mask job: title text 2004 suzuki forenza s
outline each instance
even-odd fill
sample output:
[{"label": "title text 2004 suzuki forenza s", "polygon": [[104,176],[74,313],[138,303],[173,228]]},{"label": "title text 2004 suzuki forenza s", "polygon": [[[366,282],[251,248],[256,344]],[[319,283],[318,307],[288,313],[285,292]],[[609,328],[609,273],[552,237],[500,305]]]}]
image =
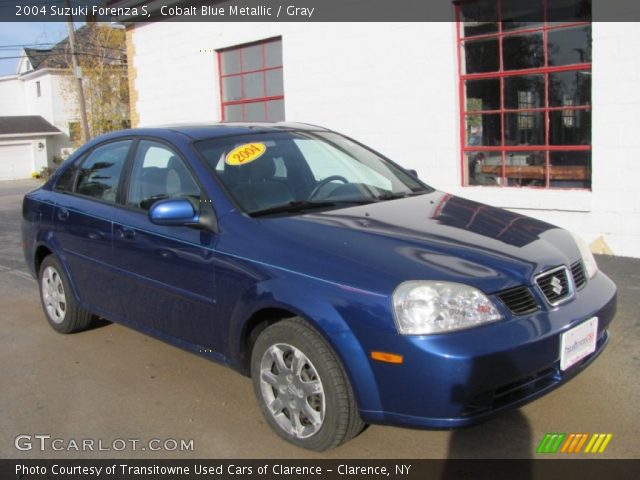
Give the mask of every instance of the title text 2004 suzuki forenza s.
[{"label": "title text 2004 suzuki forenza s", "polygon": [[96,315],[120,322],[223,363],[251,376],[263,415],[278,435],[300,446],[320,451],[335,446],[358,434],[366,422],[433,428],[462,427],[544,395],[585,368],[603,350],[616,306],[616,287],[598,268],[586,245],[567,231],[533,219],[434,190],[407,171],[363,145],[329,130],[297,124],[229,124],[128,130],[99,137],[75,152],[45,185],[24,197],[23,230],[26,262],[39,282],[45,315],[52,327],[63,334],[84,329]]}]

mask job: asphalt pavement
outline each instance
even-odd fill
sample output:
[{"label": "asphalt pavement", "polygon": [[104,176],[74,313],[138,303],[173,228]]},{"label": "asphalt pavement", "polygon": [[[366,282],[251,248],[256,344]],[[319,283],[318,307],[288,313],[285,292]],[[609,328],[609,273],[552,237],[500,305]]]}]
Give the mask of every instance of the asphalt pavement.
[{"label": "asphalt pavement", "polygon": [[[610,345],[593,365],[562,388],[518,410],[507,413],[475,427],[454,431],[431,431],[372,426],[346,445],[325,453],[313,453],[294,447],[276,437],[262,418],[255,401],[250,380],[226,368],[116,324],[104,324],[89,331],[67,336],[56,333],[48,326],[41,309],[36,282],[29,275],[23,261],[20,234],[21,201],[24,193],[38,186],[38,180],[0,182],[0,458],[281,458],[285,459],[354,458],[531,458],[546,433],[612,433],[611,441],[603,454],[581,456],[593,458],[640,458],[640,417],[638,413],[640,357],[640,259],[598,257],[599,267],[615,281],[619,289],[618,314],[612,326]],[[397,394],[411,395],[410,387]]]}]

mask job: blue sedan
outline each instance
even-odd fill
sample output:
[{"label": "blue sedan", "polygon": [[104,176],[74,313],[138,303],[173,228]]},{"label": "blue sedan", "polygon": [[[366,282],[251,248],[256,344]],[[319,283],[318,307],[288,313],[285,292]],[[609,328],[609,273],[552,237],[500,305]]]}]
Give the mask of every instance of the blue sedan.
[{"label": "blue sedan", "polygon": [[616,311],[616,286],[599,270],[587,246],[576,236],[550,224],[437,191],[400,166],[354,140],[322,128],[299,124],[224,124],[135,129],[100,136],[76,151],[42,187],[24,196],[23,233],[25,261],[38,281],[45,317],[56,332],[71,333],[86,329],[97,316],[118,322],[227,365],[252,378],[257,400],[268,423],[279,436],[301,447],[320,451],[337,446],[358,434],[367,422],[440,429],[467,426],[544,395],[579,373],[601,353],[608,341],[607,329]]}]

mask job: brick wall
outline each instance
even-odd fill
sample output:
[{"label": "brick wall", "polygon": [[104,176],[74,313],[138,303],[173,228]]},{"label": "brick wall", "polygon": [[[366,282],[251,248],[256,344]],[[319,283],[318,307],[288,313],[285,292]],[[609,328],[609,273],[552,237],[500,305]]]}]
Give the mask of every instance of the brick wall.
[{"label": "brick wall", "polygon": [[126,30],[126,47],[128,67],[128,82],[129,94],[130,116],[131,126],[136,128],[139,124],[139,116],[137,108],[138,92],[136,87],[137,71],[135,65],[136,58],[135,53],[135,47],[133,41],[133,37],[135,29],[135,26],[128,26]]}]

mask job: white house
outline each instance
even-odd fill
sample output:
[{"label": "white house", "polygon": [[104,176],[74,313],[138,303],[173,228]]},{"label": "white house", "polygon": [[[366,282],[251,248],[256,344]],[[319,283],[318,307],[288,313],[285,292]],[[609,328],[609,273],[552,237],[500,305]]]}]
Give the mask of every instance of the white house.
[{"label": "white house", "polygon": [[[17,65],[16,74],[0,77],[0,125],[6,128],[0,128],[0,179],[24,178],[38,172],[44,167],[53,165],[54,158],[65,158],[81,141],[80,115],[79,104],[75,84],[69,68],[70,52],[68,39],[64,39],[49,49],[24,48]],[[121,75],[126,65],[123,46],[111,43],[99,33],[105,30],[93,28],[96,23],[88,23],[75,32],[76,54],[80,56],[80,62],[91,66],[102,65],[105,71],[113,70],[114,65]],[[105,105],[118,109],[119,115],[114,115],[113,121],[115,128],[120,127],[122,104],[119,82],[110,81],[109,88],[102,85],[93,88],[85,77],[85,96],[87,100],[88,115],[97,110],[105,111]],[[43,122],[50,124],[45,137],[34,135],[44,133],[34,131],[38,126],[42,130]],[[103,98],[108,92],[114,98]],[[97,106],[92,111],[92,99]],[[125,111],[129,108],[124,101]],[[105,125],[96,125],[101,129]]]},{"label": "white house", "polygon": [[33,172],[39,172],[42,168],[51,164],[51,152],[56,151],[62,132],[48,122],[41,116],[12,116],[0,117],[0,180],[10,180],[30,177]]},{"label": "white house", "polygon": [[[64,57],[63,42],[53,49],[45,50],[24,48],[18,64],[16,74],[0,77],[0,125],[4,125],[5,129],[0,129],[0,180],[30,177],[34,173],[38,173],[44,167],[52,165],[54,157],[64,158],[69,152],[72,145],[72,137],[78,134],[79,129],[77,101],[69,87],[69,74]],[[41,130],[48,125],[45,132],[33,130]]]},{"label": "white house", "polygon": [[237,120],[281,120],[307,122],[329,127],[366,143],[406,167],[417,170],[422,180],[442,190],[537,217],[580,233],[597,253],[640,257],[640,95],[640,37],[635,23],[593,23],[588,19],[562,23],[481,23],[467,17],[468,23],[192,23],[166,22],[128,24],[127,29],[132,124],[141,126],[175,122]]}]

